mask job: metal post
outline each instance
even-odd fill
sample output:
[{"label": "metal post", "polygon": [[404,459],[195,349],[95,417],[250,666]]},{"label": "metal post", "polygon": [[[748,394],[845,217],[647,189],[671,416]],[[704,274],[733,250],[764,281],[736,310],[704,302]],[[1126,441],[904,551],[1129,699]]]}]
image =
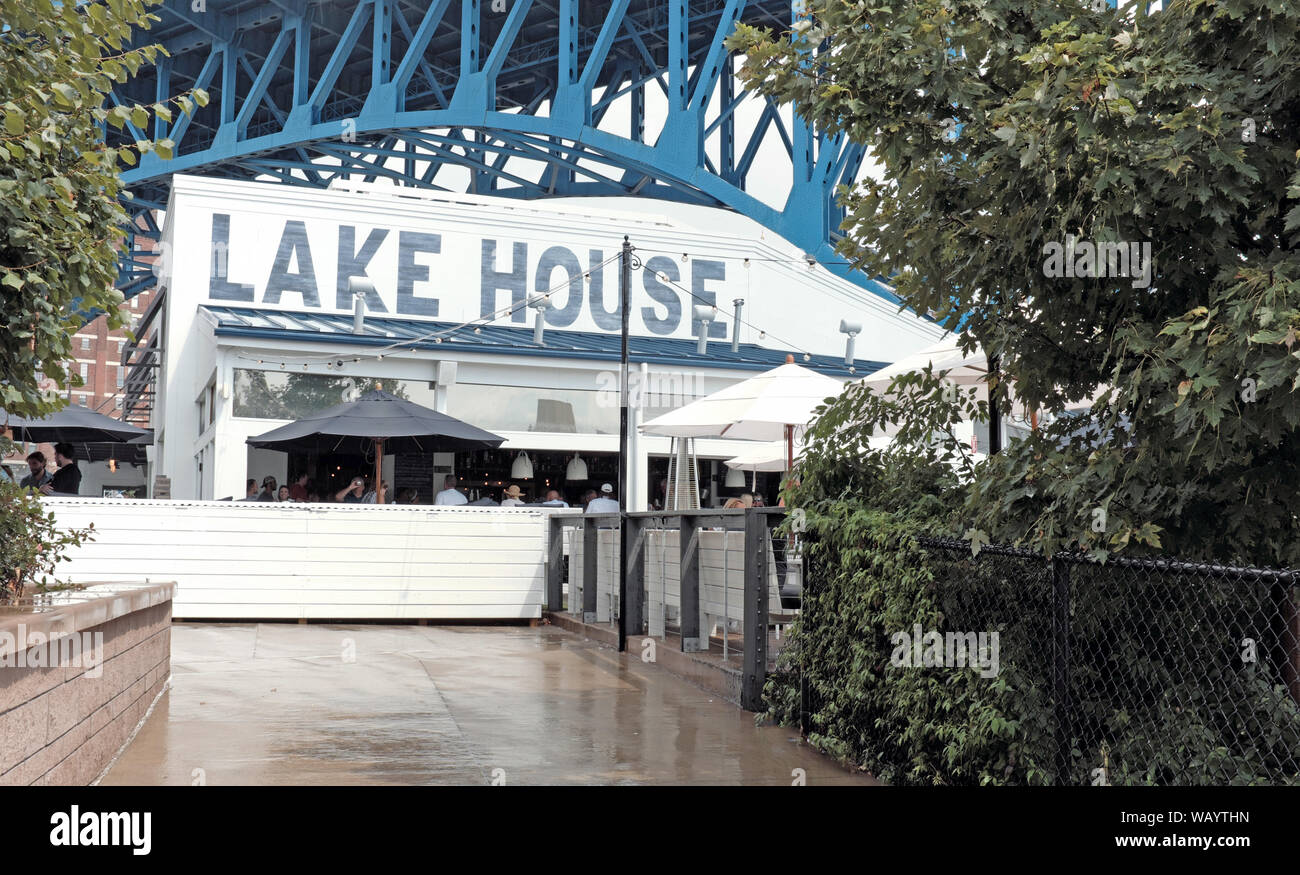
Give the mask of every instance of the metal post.
[{"label": "metal post", "polygon": [[619,603],[618,652],[625,652],[628,629],[627,617],[628,591],[627,567],[629,559],[627,546],[628,526],[628,512],[630,491],[628,487],[629,397],[629,364],[628,360],[630,309],[631,264],[632,248],[629,239],[625,234],[622,248],[620,270],[621,329],[620,412],[619,491],[620,526],[619,543]]},{"label": "metal post", "polygon": [[1056,786],[1068,784],[1071,766],[1071,738],[1069,714],[1071,705],[1069,697],[1069,643],[1070,623],[1069,619],[1070,591],[1069,569],[1065,560],[1060,557],[1053,559],[1054,596],[1053,601],[1053,694],[1055,723],[1056,767]]},{"label": "metal post", "polygon": [[679,567],[680,591],[680,618],[681,648],[683,652],[699,652],[707,649],[707,640],[702,640],[699,611],[699,565],[698,522],[696,517],[684,514],[680,516],[680,563]]},{"label": "metal post", "polygon": [[989,411],[989,455],[999,453],[1002,447],[1001,422],[1000,412],[996,404],[994,388],[994,382],[997,378],[998,366],[998,356],[988,356],[988,375],[990,381],[988,387]]},{"label": "metal post", "polygon": [[561,515],[553,514],[548,519],[549,530],[548,546],[547,589],[546,595],[547,609],[554,612],[562,611],[562,603],[564,529]]},{"label": "metal post", "polygon": [[768,612],[766,570],[766,553],[769,537],[766,515],[753,508],[746,511],[745,526],[744,652],[741,684],[741,707],[750,711],[761,711],[763,687],[766,681]]},{"label": "metal post", "polygon": [[583,522],[583,601],[582,610],[584,623],[596,623],[598,587],[598,530],[595,519],[585,515]]},{"label": "metal post", "polygon": [[729,590],[728,582],[729,574],[729,559],[728,554],[730,529],[724,528],[723,535],[723,572],[722,576],[723,588],[723,647],[724,663],[729,659],[729,600],[728,596]]},{"label": "metal post", "polygon": [[644,615],[645,587],[644,565],[645,551],[645,535],[648,521],[644,518],[626,519],[624,524],[628,527],[627,538],[630,543],[624,572],[626,584],[624,595],[625,600],[621,605],[621,615],[626,616],[623,635],[641,634],[646,622]]}]

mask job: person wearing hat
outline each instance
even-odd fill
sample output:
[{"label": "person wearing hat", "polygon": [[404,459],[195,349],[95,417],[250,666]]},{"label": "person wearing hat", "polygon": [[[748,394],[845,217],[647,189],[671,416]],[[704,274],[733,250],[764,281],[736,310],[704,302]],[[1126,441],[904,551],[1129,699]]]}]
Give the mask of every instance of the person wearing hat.
[{"label": "person wearing hat", "polygon": [[586,513],[597,513],[618,512],[620,509],[618,502],[612,497],[613,491],[613,485],[606,483],[600,487],[600,496],[594,499],[586,506]]},{"label": "person wearing hat", "polygon": [[518,507],[525,506],[525,502],[522,499],[522,492],[517,484],[511,484],[504,492],[504,497],[500,506],[505,507]]},{"label": "person wearing hat", "polygon": [[277,482],[275,477],[268,475],[262,480],[262,491],[259,495],[257,500],[263,502],[277,502]]}]

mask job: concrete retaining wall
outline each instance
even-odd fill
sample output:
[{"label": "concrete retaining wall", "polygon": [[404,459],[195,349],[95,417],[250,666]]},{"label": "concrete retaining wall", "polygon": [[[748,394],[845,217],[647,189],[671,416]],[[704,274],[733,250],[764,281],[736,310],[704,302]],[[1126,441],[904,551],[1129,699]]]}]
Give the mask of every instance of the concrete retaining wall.
[{"label": "concrete retaining wall", "polygon": [[170,678],[170,624],[175,583],[136,584],[116,582],[88,586],[87,590],[39,597],[35,606],[0,607],[0,785],[87,785],[96,779],[131,735]]}]

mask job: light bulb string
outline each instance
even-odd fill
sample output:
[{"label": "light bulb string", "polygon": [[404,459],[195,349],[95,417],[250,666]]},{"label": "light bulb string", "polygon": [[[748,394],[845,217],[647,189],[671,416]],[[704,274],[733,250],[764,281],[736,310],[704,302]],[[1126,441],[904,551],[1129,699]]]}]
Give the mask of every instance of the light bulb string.
[{"label": "light bulb string", "polygon": [[[701,297],[660,271],[655,272],[656,278],[677,288],[698,303],[712,307],[715,312],[725,315],[724,311],[720,310],[715,301],[709,301]],[[741,317],[740,323],[782,344],[803,354],[807,361],[813,354],[807,350],[780,337],[769,331],[765,330]],[[729,317],[734,321],[734,313]]]},{"label": "light bulb string", "polygon": [[639,251],[656,254],[675,256],[680,254],[684,261],[690,258],[704,258],[721,261],[737,261],[763,263],[781,263],[793,265],[852,266],[852,263],[846,260],[840,261],[824,261],[820,259],[795,256],[768,257],[691,253],[678,250],[670,250],[638,247]]}]

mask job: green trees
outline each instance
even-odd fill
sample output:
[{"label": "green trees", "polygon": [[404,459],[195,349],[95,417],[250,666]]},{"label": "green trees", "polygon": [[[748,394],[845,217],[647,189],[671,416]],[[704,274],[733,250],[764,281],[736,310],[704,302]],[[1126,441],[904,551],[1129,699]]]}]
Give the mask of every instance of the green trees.
[{"label": "green trees", "polygon": [[[63,363],[71,357],[71,336],[83,320],[82,313],[103,311],[112,327],[122,326],[121,294],[115,290],[117,249],[127,217],[120,203],[119,167],[152,150],[168,157],[172,142],[142,139],[116,149],[105,144],[100,125],[142,136],[154,115],[171,120],[173,106],[114,106],[106,99],[114,84],[126,80],[144,63],[164,52],[159,46],[128,47],[133,27],[147,28],[153,17],[145,9],[157,0],[114,0],[86,3],[57,3],[52,0],[4,0],[0,5],[0,117],[0,325],[0,408],[22,416],[44,415],[62,403],[43,396],[36,385],[41,371],[62,385],[72,385]],[[171,102],[185,112],[207,96],[197,90]]]},{"label": "green trees", "polygon": [[[171,142],[140,139],[115,149],[105,143],[100,125],[144,136],[154,115],[170,120],[172,106],[109,106],[109,90],[163,51],[157,46],[128,47],[133,27],[147,28],[151,19],[145,9],[157,0],[113,0],[79,3],[44,0],[0,0],[0,327],[0,408],[16,416],[42,416],[62,406],[64,399],[40,392],[39,375],[43,372],[62,386],[80,382],[63,365],[72,355],[71,340],[88,312],[103,311],[111,327],[122,326],[121,294],[115,290],[117,249],[127,217],[120,203],[119,167],[151,149],[168,156]],[[36,498],[7,481],[0,482],[0,599],[21,594],[26,583],[47,584],[59,555],[89,537],[89,530],[61,532]],[[172,101],[184,112],[208,99],[200,90]]]},{"label": "green trees", "polygon": [[1048,551],[1072,545],[1103,553],[1143,544],[1188,556],[1284,565],[1300,564],[1300,540],[1291,536],[1300,506],[1300,347],[1300,265],[1295,248],[1300,192],[1300,7],[1286,0],[1172,0],[1161,13],[1094,11],[1092,3],[1018,0],[914,0],[892,3],[815,0],[791,38],[741,26],[730,44],[747,55],[742,75],[750,85],[783,102],[795,100],[805,117],[871,145],[880,178],[843,193],[848,212],[841,252],[864,271],[890,276],[903,301],[1000,357],[1005,379],[997,388],[1005,410],[1009,383],[1021,398],[1050,412],[1109,387],[1093,407],[1090,434],[1063,420],[995,457],[949,500],[976,536],[1027,543]]}]

